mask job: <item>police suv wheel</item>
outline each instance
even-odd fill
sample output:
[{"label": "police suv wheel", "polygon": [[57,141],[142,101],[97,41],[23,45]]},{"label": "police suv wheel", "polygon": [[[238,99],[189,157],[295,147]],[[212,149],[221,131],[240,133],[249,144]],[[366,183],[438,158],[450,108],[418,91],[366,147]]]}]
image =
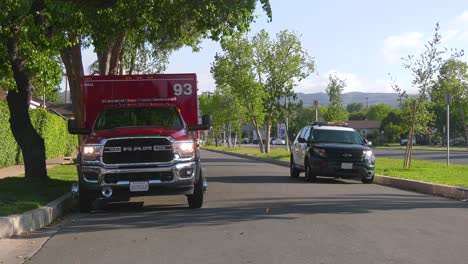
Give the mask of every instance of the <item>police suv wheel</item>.
[{"label": "police suv wheel", "polygon": [[290,177],[293,178],[298,178],[300,173],[300,171],[295,167],[293,158],[292,157],[291,155],[290,166]]},{"label": "police suv wheel", "polygon": [[91,199],[90,199],[84,195],[80,195],[78,200],[79,206],[79,211],[82,213],[87,213],[91,211],[92,207],[93,200]]},{"label": "police suv wheel", "polygon": [[371,177],[373,178],[363,178],[361,179],[362,183],[366,184],[370,184],[373,183],[374,179],[374,176]]},{"label": "police suv wheel", "polygon": [[316,182],[317,178],[317,175],[314,174],[312,170],[308,161],[306,161],[305,164],[305,180],[309,182]]}]

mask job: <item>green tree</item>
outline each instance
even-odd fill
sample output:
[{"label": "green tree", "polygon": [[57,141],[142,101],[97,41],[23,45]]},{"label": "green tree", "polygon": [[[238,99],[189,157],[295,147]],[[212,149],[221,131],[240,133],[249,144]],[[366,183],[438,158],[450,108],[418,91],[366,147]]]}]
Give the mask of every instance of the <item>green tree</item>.
[{"label": "green tree", "polygon": [[468,128],[466,122],[466,110],[468,107],[468,63],[458,60],[452,59],[445,62],[440,69],[437,82],[434,86],[431,92],[431,97],[433,101],[445,106],[446,104],[445,99],[446,93],[451,95],[454,108],[458,110],[458,116],[460,119],[464,134],[466,144],[468,149]]},{"label": "green tree", "polygon": [[45,1],[4,0],[0,12],[0,73],[2,77],[0,85],[9,91],[7,101],[10,112],[10,128],[15,139],[23,154],[26,178],[37,177],[42,178],[47,177],[45,162],[45,148],[44,141],[32,125],[29,113],[29,103],[36,89],[40,91],[50,87],[57,87],[60,82],[61,70],[56,60],[58,40],[48,34],[48,29],[51,25],[46,12]]},{"label": "green tree", "polygon": [[327,109],[325,116],[325,121],[343,121],[348,119],[348,112],[343,108],[342,103],[341,95],[343,91],[346,86],[346,81],[340,79],[336,76],[329,75],[329,82],[326,89],[326,93],[328,94],[330,103]]},{"label": "green tree", "polygon": [[393,109],[390,105],[383,103],[379,103],[381,104],[377,104],[370,106],[367,115],[367,119],[372,120],[377,120],[382,121]]},{"label": "green tree", "polygon": [[348,119],[351,120],[364,120],[366,119],[366,115],[364,111],[361,111],[357,112],[353,112],[349,113],[349,115]]},{"label": "green tree", "polygon": [[297,132],[305,126],[312,124],[315,119],[315,109],[311,106],[308,107],[304,106],[302,100],[297,103],[289,103],[290,111],[288,133],[291,140],[294,140]]},{"label": "green tree", "polygon": [[[432,121],[433,115],[427,110],[430,105],[428,98],[428,93],[434,84],[435,76],[439,70],[444,61],[442,56],[446,51],[440,50],[441,40],[441,36],[439,32],[439,24],[437,23],[435,28],[435,32],[432,39],[425,45],[425,49],[416,59],[411,55],[404,59],[404,67],[409,70],[413,77],[412,86],[418,89],[418,93],[417,97],[411,98],[406,97],[406,101],[402,105],[402,119],[408,130],[408,139],[412,139],[417,132],[426,132],[428,128],[428,124]],[[412,140],[408,140],[406,148],[404,163],[404,168],[410,168],[411,166],[413,144]],[[401,95],[407,94],[397,85],[393,85],[394,89]]]},{"label": "green tree", "polygon": [[215,1],[184,1],[180,0],[168,1],[136,0],[122,1],[65,1],[67,5],[56,12],[57,25],[63,28],[62,32],[72,44],[61,50],[61,57],[65,66],[70,85],[74,111],[77,121],[81,120],[81,114],[82,103],[80,82],[84,71],[81,56],[81,47],[92,44],[97,54],[99,74],[114,74],[128,72],[136,72],[134,67],[137,59],[141,58],[155,66],[155,70],[162,69],[167,56],[173,51],[183,46],[191,46],[194,50],[198,50],[201,39],[208,38],[215,40],[239,32],[247,31],[254,18],[254,13],[257,2],[261,3],[263,9],[271,20],[271,8],[268,0]]},{"label": "green tree", "polygon": [[279,118],[286,115],[285,111],[288,109],[285,105],[285,100],[290,97],[295,98],[295,94],[293,88],[295,83],[305,78],[314,71],[314,61],[303,48],[299,36],[292,32],[285,30],[281,31],[277,34],[275,39],[270,39],[269,35],[265,30],[261,30],[251,41],[253,46],[255,62],[255,69],[257,73],[259,85],[263,86],[265,91],[263,100],[266,113],[265,123],[266,135],[266,142],[265,151],[267,154],[270,150],[270,135],[271,127],[274,122],[279,121]]},{"label": "green tree", "polygon": [[[126,42],[131,47],[149,47],[152,57],[167,53],[186,45],[197,49],[201,39],[206,38],[217,40],[223,36],[232,34],[237,31],[246,31],[253,20],[257,0],[252,0],[219,2],[215,1],[159,1],[145,0],[115,1],[102,1],[96,0],[88,1],[4,0],[0,12],[0,70],[2,74],[2,86],[10,91],[7,98],[11,115],[10,121],[13,134],[24,155],[26,177],[36,176],[46,176],[44,142],[31,125],[28,107],[34,89],[41,90],[50,87],[57,87],[61,78],[61,72],[56,59],[59,55],[64,65],[69,83],[75,117],[80,122],[82,118],[81,80],[84,73],[81,52],[81,48],[92,44],[98,54],[100,74],[117,74]],[[271,8],[268,0],[259,0],[264,10],[271,20]]]},{"label": "green tree", "polygon": [[[287,115],[284,110],[290,108],[285,106],[285,99],[296,95],[293,90],[294,83],[308,76],[314,69],[313,61],[302,47],[297,35],[287,31],[281,31],[273,41],[266,31],[261,31],[250,40],[240,35],[229,38],[222,42],[223,54],[217,55],[212,67],[212,72],[219,89],[230,89],[235,97],[244,104],[250,121],[254,126],[263,152],[269,152],[270,132],[272,123]],[[266,139],[266,147],[261,142],[260,128],[263,124],[265,119]],[[261,107],[257,105],[258,101],[262,103]]]},{"label": "green tree", "polygon": [[349,104],[346,106],[346,110],[350,113],[359,112],[364,112],[365,108],[363,103],[355,103],[357,102]]},{"label": "green tree", "polygon": [[241,36],[239,33],[234,36],[226,39],[221,42],[222,54],[216,54],[215,59],[211,67],[211,72],[215,80],[218,89],[222,91],[227,90],[235,97],[245,110],[245,118],[254,126],[255,132],[259,140],[259,146],[262,153],[264,151],[260,129],[263,124],[265,114],[263,100],[265,91],[256,79],[257,75],[254,66],[255,65],[253,48],[249,40]]},{"label": "green tree", "polygon": [[393,142],[396,140],[395,139],[399,138],[401,134],[405,132],[402,126],[401,111],[400,109],[394,109],[383,119],[381,125],[380,130],[383,131],[387,142]]},{"label": "green tree", "polygon": [[211,94],[200,96],[200,110],[205,114],[211,114],[213,119],[212,122],[212,130],[214,137],[221,137],[222,135],[223,140],[227,140],[228,147],[235,147],[235,142],[237,142],[237,136],[240,131],[244,119],[245,113],[243,106],[239,104],[236,98],[229,94],[229,89],[220,90],[220,89]]}]

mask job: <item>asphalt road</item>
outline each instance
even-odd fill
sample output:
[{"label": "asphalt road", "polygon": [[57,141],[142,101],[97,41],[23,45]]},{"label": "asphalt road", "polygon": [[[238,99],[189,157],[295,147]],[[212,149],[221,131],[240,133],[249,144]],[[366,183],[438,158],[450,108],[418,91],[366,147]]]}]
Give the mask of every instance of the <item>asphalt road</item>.
[{"label": "asphalt road", "polygon": [[376,185],[365,185],[358,182],[322,179],[316,184],[303,182],[303,177],[293,180],[288,178],[288,168],[211,152],[203,151],[202,155],[208,175],[208,191],[204,208],[197,210],[186,209],[185,197],[176,196],[141,199],[130,203],[108,205],[91,214],[72,214],[62,227],[27,263],[200,263],[204,264],[235,263],[263,263],[267,264],[300,263],[406,263],[468,263],[468,204],[399,190]]}]

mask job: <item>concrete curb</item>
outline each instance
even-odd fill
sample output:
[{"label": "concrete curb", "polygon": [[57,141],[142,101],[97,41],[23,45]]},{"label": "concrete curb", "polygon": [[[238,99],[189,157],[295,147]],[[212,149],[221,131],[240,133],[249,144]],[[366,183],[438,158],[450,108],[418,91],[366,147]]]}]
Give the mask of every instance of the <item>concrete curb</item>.
[{"label": "concrete curb", "polygon": [[59,217],[63,215],[73,207],[73,200],[70,192],[47,204],[43,207],[23,213],[4,217],[0,217],[0,238],[8,238],[12,236],[20,235],[24,232],[31,232],[44,227],[50,224]]},{"label": "concrete curb", "polygon": [[374,181],[375,184],[377,184],[416,192],[435,196],[439,196],[451,199],[464,201],[468,199],[468,188],[436,184],[429,183],[418,181],[398,178],[386,176],[376,175]]},{"label": "concrete curb", "polygon": [[[468,188],[436,184],[398,178],[386,176],[375,175],[374,183],[379,185],[401,189],[435,196],[439,196],[451,199],[464,201],[468,200]],[[203,148],[206,150],[214,152],[226,154],[238,157],[247,158],[260,161],[267,162],[282,166],[289,167],[289,161],[284,161],[271,159],[258,157],[242,154]]]}]

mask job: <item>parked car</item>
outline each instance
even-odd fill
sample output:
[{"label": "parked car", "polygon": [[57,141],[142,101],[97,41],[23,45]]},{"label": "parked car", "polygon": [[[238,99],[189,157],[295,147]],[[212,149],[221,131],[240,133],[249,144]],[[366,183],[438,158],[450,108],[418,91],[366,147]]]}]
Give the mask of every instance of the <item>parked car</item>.
[{"label": "parked car", "polygon": [[274,145],[285,145],[286,143],[284,139],[279,138],[275,138],[271,140],[271,144]]},{"label": "parked car", "polygon": [[242,141],[243,144],[248,144],[252,143],[251,139],[249,138],[243,138]]},{"label": "parked car", "polygon": [[[408,142],[408,139],[400,139],[400,146],[406,146]],[[414,136],[413,138],[413,145],[417,144],[416,143],[416,140]]]},{"label": "parked car", "polygon": [[364,183],[372,183],[374,178],[375,164],[375,157],[366,140],[355,130],[341,123],[325,122],[315,122],[313,125],[304,127],[297,135],[291,147],[292,149],[290,159],[290,176],[293,178],[298,178],[301,172],[305,172],[305,177],[306,181],[316,181],[317,176],[349,178],[359,178]]},{"label": "parked car", "polygon": [[[260,140],[256,139],[252,141],[254,145],[255,144],[259,144],[259,141]],[[265,144],[266,144],[266,140],[264,139],[262,139],[262,143]]]}]

